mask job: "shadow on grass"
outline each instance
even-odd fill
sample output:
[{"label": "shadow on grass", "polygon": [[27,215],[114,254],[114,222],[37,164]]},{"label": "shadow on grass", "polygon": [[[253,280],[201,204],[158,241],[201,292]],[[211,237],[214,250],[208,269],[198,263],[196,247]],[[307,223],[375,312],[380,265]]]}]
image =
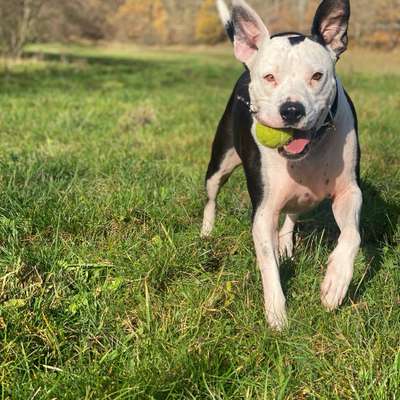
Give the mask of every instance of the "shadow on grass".
[{"label": "shadow on grass", "polygon": [[47,90],[51,90],[65,94],[71,94],[75,95],[80,91],[108,93],[123,93],[127,91],[143,95],[144,91],[155,91],[162,87],[172,88],[183,84],[189,80],[190,72],[184,73],[181,68],[168,66],[163,62],[149,63],[145,61],[134,60],[130,63],[119,63],[119,60],[114,60],[115,64],[66,64],[65,69],[61,63],[49,64],[46,68],[34,70],[27,68],[5,72],[0,75],[0,85],[2,94],[20,95],[25,97],[42,95]]},{"label": "shadow on grass", "polygon": [[[155,60],[149,61],[132,58],[101,56],[80,56],[66,53],[62,54],[40,53],[40,58],[55,63],[44,70],[34,70],[8,71],[9,77],[0,83],[3,94],[8,92],[25,96],[29,94],[41,92],[46,87],[60,90],[91,89],[111,90],[106,84],[114,81],[123,85],[127,88],[144,89],[148,97],[150,89],[168,86],[183,86],[194,79],[200,86],[203,82],[209,85],[221,81],[228,71],[234,77],[236,69],[219,67],[217,72],[184,60]],[[376,188],[368,182],[363,182],[364,204],[361,223],[363,242],[363,250],[368,267],[361,281],[350,292],[353,299],[361,297],[370,282],[382,267],[385,246],[395,242],[395,231],[400,212],[400,207],[395,203],[385,199]],[[330,208],[330,204],[327,202],[312,213],[303,218],[300,227],[303,237],[308,234],[323,233],[329,244],[333,249],[339,233]],[[207,271],[218,271],[221,267],[223,257],[216,247],[209,251],[202,261],[202,267]],[[288,260],[282,263],[282,284],[286,292],[296,272],[293,263]],[[65,64],[84,63],[84,68],[58,69],[60,62]],[[28,58],[38,57],[39,53],[27,52],[23,57]]]},{"label": "shadow on grass", "polygon": [[[400,215],[400,206],[393,201],[386,200],[375,186],[369,182],[364,180],[361,184],[361,188],[363,193],[363,205],[361,219],[361,232],[362,242],[361,249],[365,257],[366,263],[366,268],[362,277],[359,282],[354,282],[350,289],[349,294],[351,300],[355,302],[359,300],[367,288],[370,281],[372,281],[382,268],[384,260],[384,252],[387,247],[395,244],[396,240],[396,227],[398,223]],[[336,246],[337,240],[340,233],[332,214],[330,202],[326,201],[320,207],[305,216],[298,226],[302,237],[316,233],[319,237],[322,233],[325,239],[328,243],[331,250]],[[287,279],[291,279],[293,274],[287,273],[283,273],[283,280],[287,274]]]},{"label": "shadow on grass", "polygon": [[290,289],[292,280],[296,277],[296,264],[294,260],[290,259],[285,259],[280,265],[280,274],[282,289],[286,297],[287,297],[289,289]]},{"label": "shadow on grass", "polygon": [[28,59],[39,59],[43,61],[63,63],[75,63],[84,62],[89,65],[112,66],[141,66],[146,65],[153,64],[153,62],[146,61],[128,57],[106,56],[84,55],[79,55],[65,52],[61,53],[32,52],[31,52],[25,51],[23,54],[23,58]]},{"label": "shadow on grass", "polygon": [[51,53],[25,52],[22,58],[29,59],[42,60],[50,63],[44,68],[34,69],[22,67],[16,70],[7,70],[0,75],[0,83],[1,93],[23,94],[24,96],[41,93],[45,89],[52,89],[64,92],[74,91],[78,89],[89,90],[102,90],[108,92],[114,89],[127,89],[135,92],[156,90],[179,87],[182,92],[192,87],[194,80],[199,85],[214,86],[222,81],[228,75],[232,75],[233,81],[238,73],[234,67],[228,67],[205,65],[195,59],[168,59],[162,58],[150,60],[139,59],[134,57],[85,55],[77,55],[70,53],[55,54]]},{"label": "shadow on grass", "polygon": [[361,219],[362,245],[362,250],[366,260],[366,267],[365,272],[358,284],[354,283],[350,290],[349,294],[351,299],[356,302],[362,297],[369,284],[379,272],[383,266],[385,254],[385,249],[389,246],[395,246],[397,241],[396,230],[400,216],[400,206],[393,201],[388,200],[384,198],[377,188],[367,181],[363,181],[361,185],[364,201]]},{"label": "shadow on grass", "polygon": [[[366,260],[365,271],[362,277],[350,287],[349,294],[351,301],[356,302],[362,297],[369,284],[379,272],[383,265],[386,247],[396,244],[396,228],[400,215],[400,206],[393,201],[386,200],[375,186],[367,181],[363,181],[361,187],[363,194],[363,206],[361,218],[361,232],[362,242],[361,249]],[[334,219],[330,201],[325,201],[316,209],[302,217],[297,228],[301,238],[316,238],[323,237],[323,242],[328,244],[329,251],[334,251],[340,232]],[[284,259],[280,266],[280,272],[282,288],[285,296],[290,289],[291,283],[296,276],[296,260]],[[220,253],[218,257],[212,257],[204,262],[203,268],[208,271],[217,272],[220,268],[223,257]],[[216,254],[216,244],[209,244],[212,254]]]},{"label": "shadow on grass", "polygon": [[153,74],[162,68],[163,62],[153,62],[142,60],[99,57],[83,57],[66,54],[42,54],[25,52],[22,58],[48,61],[50,63],[44,68],[37,69],[23,66],[17,69],[5,70],[0,76],[1,78],[2,90],[10,90],[14,95],[19,90],[26,90],[40,92],[49,88],[70,88],[75,89],[77,83],[85,89],[92,89],[104,82],[112,80],[117,80],[123,83],[127,82],[126,78],[127,74],[133,75],[137,74],[139,75],[146,71]]}]

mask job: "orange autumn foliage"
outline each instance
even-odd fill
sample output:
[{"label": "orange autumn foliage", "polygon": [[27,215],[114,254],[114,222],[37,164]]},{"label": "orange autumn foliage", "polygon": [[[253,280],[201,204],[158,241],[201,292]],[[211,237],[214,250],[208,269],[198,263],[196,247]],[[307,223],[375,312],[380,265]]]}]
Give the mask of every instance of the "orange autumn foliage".
[{"label": "orange autumn foliage", "polygon": [[204,0],[199,9],[196,17],[195,32],[195,37],[197,42],[209,44],[214,44],[220,42],[224,36],[224,31],[216,9],[214,0]]}]

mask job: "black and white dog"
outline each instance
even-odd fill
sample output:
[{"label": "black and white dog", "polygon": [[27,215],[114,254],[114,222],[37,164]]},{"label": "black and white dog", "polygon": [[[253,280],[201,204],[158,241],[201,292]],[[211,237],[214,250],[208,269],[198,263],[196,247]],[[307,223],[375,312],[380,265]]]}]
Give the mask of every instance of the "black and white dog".
[{"label": "black and white dog", "polygon": [[[202,235],[209,236],[214,226],[218,191],[236,167],[243,163],[253,210],[253,224],[252,233],[263,284],[266,315],[270,326],[278,331],[287,325],[285,299],[280,283],[279,256],[293,256],[293,231],[299,214],[309,210],[326,198],[332,199],[334,215],[341,232],[337,246],[329,258],[326,275],[321,287],[322,304],[329,310],[336,309],[343,302],[353,275],[354,261],[360,246],[359,224],[362,196],[359,186],[359,171],[360,153],[355,108],[335,73],[335,64],[346,49],[348,40],[347,32],[350,13],[349,0],[323,0],[316,13],[310,35],[287,33],[271,36],[258,14],[243,0],[233,0],[232,13],[222,0],[218,0],[217,4],[228,34],[233,42],[235,57],[247,67],[236,85],[218,127],[206,178],[208,202],[205,208]],[[278,149],[265,148],[256,138],[255,127],[257,122],[273,128],[293,128],[295,133],[292,142]],[[286,213],[286,219],[278,234],[279,214]]]}]

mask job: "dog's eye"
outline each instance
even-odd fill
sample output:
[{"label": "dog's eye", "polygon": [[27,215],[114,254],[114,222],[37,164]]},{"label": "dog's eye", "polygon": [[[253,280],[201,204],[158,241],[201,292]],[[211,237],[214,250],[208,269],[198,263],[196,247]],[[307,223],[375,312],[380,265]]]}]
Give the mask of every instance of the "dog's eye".
[{"label": "dog's eye", "polygon": [[275,75],[269,74],[264,77],[264,78],[267,82],[272,83],[276,83],[276,80],[274,76]]},{"label": "dog's eye", "polygon": [[320,81],[322,79],[323,75],[322,73],[318,72],[316,73],[314,73],[312,77],[312,80],[315,81]]}]

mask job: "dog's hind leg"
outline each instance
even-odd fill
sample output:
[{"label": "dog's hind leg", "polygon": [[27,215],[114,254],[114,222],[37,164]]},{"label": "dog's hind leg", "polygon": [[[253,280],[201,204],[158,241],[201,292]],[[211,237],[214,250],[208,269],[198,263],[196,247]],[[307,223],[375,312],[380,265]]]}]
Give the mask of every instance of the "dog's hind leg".
[{"label": "dog's hind leg", "polygon": [[294,229],[299,215],[293,214],[287,214],[285,221],[279,233],[279,251],[282,258],[286,257],[290,258],[293,256],[294,240]]},{"label": "dog's hind leg", "polygon": [[234,147],[231,107],[233,99],[233,95],[219,124],[212,148],[212,154],[206,176],[206,189],[208,201],[204,210],[204,216],[201,234],[204,238],[210,235],[214,226],[216,214],[217,198],[219,191],[223,185],[229,178],[235,168],[241,164],[241,160]]},{"label": "dog's hind leg", "polygon": [[[206,188],[208,200],[204,212],[202,229],[201,233],[204,238],[210,235],[214,226],[216,214],[217,198],[219,191],[223,185],[229,178],[235,168],[241,164],[241,161],[235,149],[232,147],[223,154],[219,154],[213,151],[213,156],[207,173],[206,182]],[[218,165],[217,169],[214,165]]]}]

